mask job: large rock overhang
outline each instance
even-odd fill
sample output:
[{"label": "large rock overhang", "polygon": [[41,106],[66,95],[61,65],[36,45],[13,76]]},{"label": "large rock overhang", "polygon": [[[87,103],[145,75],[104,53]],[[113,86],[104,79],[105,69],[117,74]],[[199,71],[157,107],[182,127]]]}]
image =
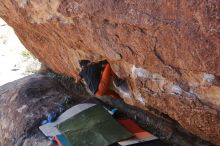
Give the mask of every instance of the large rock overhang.
[{"label": "large rock overhang", "polygon": [[27,49],[31,51],[39,60],[46,64],[53,70],[59,73],[74,77],[78,77],[79,67],[78,61],[82,59],[88,59],[92,61],[96,61],[107,59],[110,63],[115,73],[121,78],[126,79],[132,92],[128,93],[121,92],[121,95],[127,103],[137,106],[145,110],[156,109],[174,119],[190,132],[198,136],[215,144],[220,145],[220,116],[219,112],[220,106],[220,83],[219,79],[220,71],[220,58],[219,54],[220,46],[219,18],[220,4],[218,0],[205,1],[155,0],[137,0],[54,0],[14,0],[8,1],[0,0],[0,16],[10,25],[14,28],[18,36]]}]

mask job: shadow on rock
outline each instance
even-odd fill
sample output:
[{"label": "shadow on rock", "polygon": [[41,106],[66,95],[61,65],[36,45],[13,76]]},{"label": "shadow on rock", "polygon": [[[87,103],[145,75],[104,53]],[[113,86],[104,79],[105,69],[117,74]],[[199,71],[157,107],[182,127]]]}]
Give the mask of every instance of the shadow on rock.
[{"label": "shadow on rock", "polygon": [[43,118],[44,118],[52,111],[58,108],[61,104],[65,103],[67,99],[73,104],[79,99],[74,98],[79,96],[74,96],[73,93],[69,93],[61,84],[52,78],[37,74],[35,74],[4,85],[0,87],[0,145],[15,145],[19,146],[21,145],[25,146],[42,145],[52,145],[52,143],[40,134],[38,130],[37,130]]}]

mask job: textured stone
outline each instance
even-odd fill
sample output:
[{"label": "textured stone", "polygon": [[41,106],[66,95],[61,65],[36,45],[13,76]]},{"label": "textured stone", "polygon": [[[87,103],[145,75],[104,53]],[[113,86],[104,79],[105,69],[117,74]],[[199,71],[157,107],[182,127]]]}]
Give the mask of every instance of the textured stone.
[{"label": "textured stone", "polygon": [[192,0],[185,1],[175,0],[87,0],[14,0],[8,1],[0,0],[0,15],[8,24],[12,26],[23,43],[31,52],[45,64],[54,71],[74,77],[78,77],[79,66],[78,61],[81,59],[88,59],[94,61],[105,59],[109,61],[113,69],[117,75],[127,80],[132,95],[128,97],[123,93],[120,95],[129,103],[147,110],[154,108],[167,115],[178,122],[190,132],[220,146],[220,132],[219,95],[218,95],[220,68],[220,32],[219,23],[220,0],[214,0],[206,1],[200,0],[196,1]]},{"label": "textured stone", "polygon": [[51,111],[56,109],[59,103],[63,101],[65,97],[69,96],[68,92],[62,87],[59,83],[52,79],[41,75],[32,75],[21,79],[4,85],[0,87],[0,144],[1,146],[22,145],[26,146],[39,145],[52,146],[52,142],[45,139],[37,130],[40,124],[42,119]]},{"label": "textured stone", "polygon": [[196,89],[196,92],[199,97],[199,98],[205,102],[205,100],[207,104],[212,106],[219,110],[220,110],[220,87],[218,86],[212,86],[208,87],[201,87]]}]

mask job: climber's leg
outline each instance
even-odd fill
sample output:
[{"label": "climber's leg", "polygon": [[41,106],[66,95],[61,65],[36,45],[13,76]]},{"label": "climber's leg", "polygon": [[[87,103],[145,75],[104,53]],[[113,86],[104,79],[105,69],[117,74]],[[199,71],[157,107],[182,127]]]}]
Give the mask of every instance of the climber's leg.
[{"label": "climber's leg", "polygon": [[109,87],[111,75],[112,70],[111,72],[111,68],[109,64],[106,65],[104,70],[99,84],[98,89],[96,93],[97,96],[103,96],[107,91]]}]

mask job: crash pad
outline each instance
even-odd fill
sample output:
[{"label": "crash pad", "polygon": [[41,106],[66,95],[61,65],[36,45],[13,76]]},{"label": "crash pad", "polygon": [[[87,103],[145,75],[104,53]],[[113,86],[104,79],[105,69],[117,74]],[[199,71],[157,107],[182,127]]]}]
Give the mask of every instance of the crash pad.
[{"label": "crash pad", "polygon": [[69,109],[59,116],[57,120],[51,123],[48,123],[39,127],[39,129],[43,132],[45,136],[50,137],[54,137],[58,135],[61,135],[61,132],[55,127],[59,124],[76,115],[84,110],[85,110],[93,106],[95,106],[95,104],[85,103],[81,103],[83,104],[79,104]]},{"label": "crash pad", "polygon": [[117,119],[118,122],[124,127],[132,133],[134,134],[134,137],[131,138],[123,141],[117,142],[122,146],[127,146],[133,144],[144,143],[142,142],[150,141],[158,139],[157,137],[148,132],[144,130],[137,124],[132,120],[128,119]]},{"label": "crash pad", "polygon": [[106,146],[119,141],[122,140],[129,138],[133,136],[133,134],[120,125],[103,107],[99,105],[94,105],[96,106],[91,107],[88,109],[83,111],[69,119],[60,124],[56,126],[62,134],[64,134],[66,138],[67,138],[71,145],[78,146]]}]

